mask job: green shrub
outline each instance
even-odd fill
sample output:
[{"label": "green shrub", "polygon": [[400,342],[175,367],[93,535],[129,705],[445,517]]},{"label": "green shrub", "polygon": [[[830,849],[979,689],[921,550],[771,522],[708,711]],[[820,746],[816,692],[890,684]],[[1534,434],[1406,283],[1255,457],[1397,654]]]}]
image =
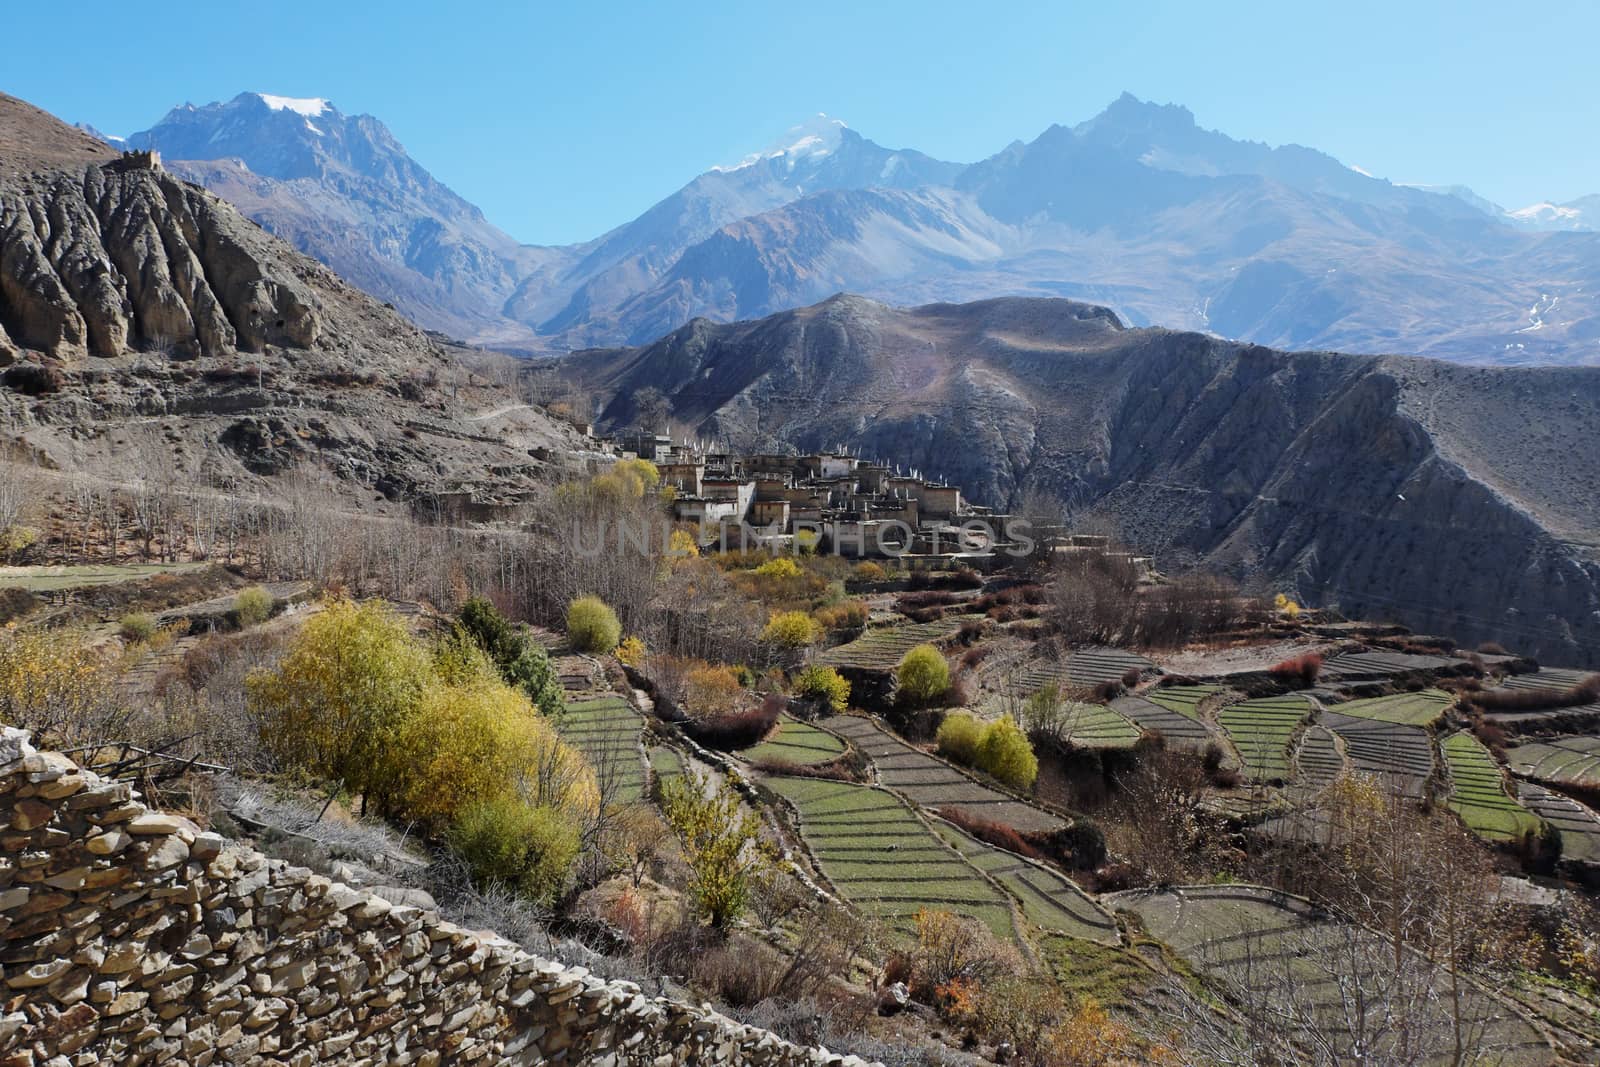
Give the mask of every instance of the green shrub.
[{"label": "green shrub", "polygon": [[970,713],[957,711],[947,715],[936,733],[937,751],[942,755],[969,766],[975,766],[980,742],[984,733],[984,725]]},{"label": "green shrub", "polygon": [[616,648],[621,639],[621,627],[615,612],[598,597],[586,596],[575,599],[569,606],[566,619],[568,636],[576,651],[598,654],[608,654]]},{"label": "green shrub", "polygon": [[531,806],[509,793],[472,806],[461,815],[448,836],[452,847],[465,861],[479,883],[502,884],[539,903],[552,904],[564,894],[579,852],[580,834],[574,821],[560,810],[546,806]]},{"label": "green shrub", "polygon": [[275,597],[262,586],[257,585],[241,590],[236,596],[234,602],[234,611],[240,628],[248,628],[266,621],[271,615],[276,605]]},{"label": "green shrub", "polygon": [[975,764],[999,781],[1020,790],[1029,790],[1032,786],[1039,772],[1037,759],[1027,738],[1012,719],[1007,717],[988,724],[978,742]]},{"label": "green shrub", "polygon": [[813,664],[804,668],[794,679],[793,692],[798,696],[824,699],[834,713],[841,713],[847,708],[851,684],[833,667]]},{"label": "green shrub", "polygon": [[151,615],[141,612],[135,612],[124,615],[119,622],[120,635],[126,640],[133,643],[144,643],[149,641],[157,632],[157,624]]},{"label": "green shrub", "polygon": [[458,614],[457,625],[490,658],[503,681],[522,691],[546,717],[559,718],[565,711],[564,691],[556,671],[545,649],[531,637],[526,628],[508,621],[485,597],[470,598]]},{"label": "green shrub", "polygon": [[932,645],[924,644],[911,649],[900,662],[897,669],[897,679],[901,699],[913,706],[921,706],[934,702],[948,691],[950,683],[949,667],[943,655]]}]

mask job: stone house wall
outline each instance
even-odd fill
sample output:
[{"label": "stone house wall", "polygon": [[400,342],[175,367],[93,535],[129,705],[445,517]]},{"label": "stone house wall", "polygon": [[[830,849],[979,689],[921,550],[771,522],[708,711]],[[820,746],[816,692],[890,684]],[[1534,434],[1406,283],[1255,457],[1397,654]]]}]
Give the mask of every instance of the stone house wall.
[{"label": "stone house wall", "polygon": [[469,932],[422,910],[398,905],[227,842],[180,817],[145,808],[124,783],[100,779],[58,753],[35,752],[23,730],[0,730],[0,1067],[87,1067],[99,1064],[407,1064],[782,1065],[863,1065],[857,1057],[801,1048],[705,1009],[643,995],[632,983],[611,982],[533,955],[493,935]]}]

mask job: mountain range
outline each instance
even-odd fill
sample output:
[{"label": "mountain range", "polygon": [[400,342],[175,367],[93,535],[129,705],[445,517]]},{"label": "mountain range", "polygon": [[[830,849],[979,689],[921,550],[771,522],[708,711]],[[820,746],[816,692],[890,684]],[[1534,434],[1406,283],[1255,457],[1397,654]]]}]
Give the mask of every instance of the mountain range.
[{"label": "mountain range", "polygon": [[603,424],[630,425],[640,389],[661,389],[683,431],[739,449],[807,452],[842,446],[952,481],[978,502],[1018,510],[1034,500],[1058,500],[1079,520],[1093,515],[1176,573],[1198,564],[1364,618],[1391,618],[1465,640],[1510,640],[1551,661],[1600,666],[1600,503],[1592,489],[1600,477],[1600,367],[1492,368],[1413,358],[1286,352],[1192,332],[1126,327],[1109,309],[1060,299],[1007,298],[906,309],[841,295],[816,305],[730,325],[698,319],[645,346],[575,353],[558,363],[559,372],[596,401]]},{"label": "mountain range", "polygon": [[474,342],[531,352],[646,342],[699,316],[726,322],[757,317],[849,290],[900,305],[1017,295],[1070,297],[1110,307],[1127,323],[1189,329],[1281,347],[1431,355],[1456,361],[1503,364],[1600,362],[1600,236],[1594,197],[1508,212],[1462,188],[1416,188],[1377,179],[1311,148],[1243,142],[1201,127],[1187,109],[1122,96],[1089,122],[1052,128],[969,165],[882,147],[836,120],[818,116],[737,165],[711,168],[633,220],[579,246],[520,245],[414,162],[377,118],[345,115],[330,102],[244,93],[225,103],[177,107],[153,127],[115,143],[160,149],[173,172],[211,188],[267,228],[429,327]]}]

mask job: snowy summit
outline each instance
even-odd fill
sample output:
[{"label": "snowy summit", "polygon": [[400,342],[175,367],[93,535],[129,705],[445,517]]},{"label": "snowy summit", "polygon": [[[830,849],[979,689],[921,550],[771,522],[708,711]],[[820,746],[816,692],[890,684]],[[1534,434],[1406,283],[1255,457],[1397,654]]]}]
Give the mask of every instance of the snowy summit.
[{"label": "snowy summit", "polygon": [[842,131],[847,128],[845,123],[819,112],[816,116],[791,128],[776,142],[763,151],[746,156],[737,164],[731,167],[715,166],[711,170],[724,172],[742,169],[768,159],[785,159],[791,168],[801,160],[827,156],[837,149],[842,138]]},{"label": "snowy summit", "polygon": [[330,102],[322,98],[293,98],[260,93],[254,93],[271,109],[277,111],[291,111],[309,119],[320,116],[332,108]]}]

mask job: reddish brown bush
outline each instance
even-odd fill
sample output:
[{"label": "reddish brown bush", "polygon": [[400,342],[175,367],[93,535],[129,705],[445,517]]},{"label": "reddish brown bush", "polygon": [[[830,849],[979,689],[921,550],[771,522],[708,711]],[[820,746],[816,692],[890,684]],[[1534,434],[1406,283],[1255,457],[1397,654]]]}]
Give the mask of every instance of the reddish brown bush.
[{"label": "reddish brown bush", "polygon": [[991,646],[978,645],[971,648],[962,655],[959,662],[961,667],[968,670],[976,668],[987,658],[992,650]]},{"label": "reddish brown bush", "polygon": [[746,709],[689,720],[682,724],[684,731],[698,743],[713,750],[726,751],[749,747],[760,742],[776,725],[779,714],[786,703],[781,695],[773,694],[766,697],[759,707]]},{"label": "reddish brown bush", "polygon": [[1142,675],[1141,671],[1135,668],[1131,668],[1123,674],[1121,681],[1124,688],[1131,689],[1136,688],[1141,679]]},{"label": "reddish brown bush", "polygon": [[751,762],[752,767],[761,772],[776,775],[820,779],[845,782],[857,782],[859,778],[843,759],[837,759],[824,764],[799,764],[782,758],[768,758]]},{"label": "reddish brown bush", "polygon": [[896,609],[901,611],[936,606],[945,606],[956,602],[957,598],[953,593],[942,590],[925,590],[903,593],[896,601]]},{"label": "reddish brown bush", "polygon": [[1092,699],[1098,702],[1108,702],[1122,695],[1122,686],[1120,682],[1108,680],[1097,684],[1091,691]]},{"label": "reddish brown bush", "polygon": [[1316,684],[1323,662],[1321,655],[1314,653],[1307,653],[1281,662],[1270,669],[1269,673],[1278,679],[1287,683],[1297,684],[1306,689]]},{"label": "reddish brown bush", "polygon": [[1506,731],[1496,723],[1480,719],[1473,724],[1472,732],[1492,753],[1502,754],[1505,748],[1507,737]]},{"label": "reddish brown bush", "polygon": [[1511,654],[1503,646],[1496,642],[1490,641],[1486,641],[1479,644],[1476,651],[1482,654],[1502,656]]},{"label": "reddish brown bush", "polygon": [[937,810],[936,814],[964,830],[979,840],[1012,853],[1043,862],[1048,862],[1048,857],[1010,826],[970,815],[961,808],[945,807]]},{"label": "reddish brown bush", "polygon": [[1467,698],[1478,708],[1488,711],[1518,711],[1556,709],[1593,703],[1600,700],[1600,673],[1587,677],[1577,684],[1565,690],[1543,689],[1488,689],[1473,693]]}]

